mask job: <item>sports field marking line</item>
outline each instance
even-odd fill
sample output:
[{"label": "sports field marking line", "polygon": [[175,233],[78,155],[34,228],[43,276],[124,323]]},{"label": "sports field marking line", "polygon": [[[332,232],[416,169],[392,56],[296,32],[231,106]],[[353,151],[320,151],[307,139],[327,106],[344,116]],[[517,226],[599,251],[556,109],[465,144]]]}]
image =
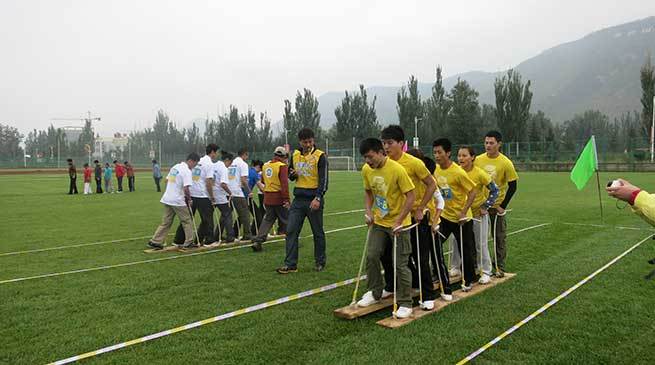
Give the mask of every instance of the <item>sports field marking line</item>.
[{"label": "sports field marking line", "polygon": [[508,336],[530,321],[538,316],[580,287],[585,284],[635,249],[643,243],[650,239],[654,235],[649,235],[600,268],[559,295],[525,318],[511,327],[507,330],[495,338],[467,356],[456,364],[459,365],[466,364],[499,342],[504,338]]},{"label": "sports field marking line", "polygon": [[[30,280],[67,275],[116,268],[163,261],[181,258],[201,255],[219,252],[228,251],[244,248],[251,247],[252,243],[247,245],[243,245],[198,252],[194,252],[186,254],[170,256],[152,259],[111,265],[60,272],[4,280],[0,281],[0,285],[5,284]],[[326,234],[365,227],[367,225],[358,225],[331,230],[325,232]],[[545,223],[525,228],[518,231],[507,233],[510,235],[522,232],[531,229],[536,228],[550,224],[551,223]],[[264,244],[279,242],[286,240],[283,238],[264,242]],[[299,238],[309,238],[314,236],[310,234]]]},{"label": "sports field marking line", "polygon": [[[358,278],[353,278],[295,294],[272,300],[248,307],[237,310],[199,321],[194,322],[171,329],[159,332],[103,348],[50,363],[50,365],[61,365],[74,362],[127,347],[192,329],[231,318],[290,302],[352,284]],[[362,275],[359,279],[366,280],[366,275]]]},{"label": "sports field marking line", "polygon": [[[163,337],[212,323],[242,315],[248,313],[268,308],[331,290],[354,283],[357,278],[353,278],[347,280],[331,284],[318,288],[292,295],[269,301],[199,321],[156,333],[89,352],[71,357],[51,363],[57,365],[66,364],[102,354]],[[545,226],[551,223],[545,223],[508,233],[510,235],[520,233],[528,230]],[[359,280],[365,280],[368,276],[362,275]]]},{"label": "sports field marking line", "polygon": [[[626,230],[647,231],[655,231],[655,229],[646,227],[621,226],[606,225],[598,224],[587,223],[565,222],[551,222],[555,224],[560,224],[578,226],[585,226],[603,228],[613,228]],[[526,218],[516,217],[512,217],[511,220],[528,221],[541,221],[538,219]]]},{"label": "sports field marking line", "polygon": [[[142,239],[147,239],[153,237],[150,235],[148,236],[144,236],[129,238],[96,242],[75,244],[73,245],[59,246],[47,248],[19,251],[0,253],[0,257],[7,256],[41,252],[74,248],[96,245],[111,243],[115,243],[132,241]],[[349,214],[359,212],[363,212],[365,209],[360,209],[356,210],[352,210],[340,212],[327,213],[323,216],[332,216]],[[168,235],[172,235],[172,233]]]},{"label": "sports field marking line", "polygon": [[[112,265],[81,269],[69,271],[52,273],[26,277],[10,279],[0,281],[0,284],[5,284],[30,280],[67,275],[108,269],[157,262],[201,255],[227,251],[251,247],[252,243],[246,245],[236,246],[205,251],[165,257],[139,261],[130,262]],[[356,225],[348,227],[325,231],[326,234],[365,227],[367,225]],[[266,244],[284,241],[285,239],[284,238],[263,242]],[[308,235],[298,238],[308,238],[314,235]]]}]

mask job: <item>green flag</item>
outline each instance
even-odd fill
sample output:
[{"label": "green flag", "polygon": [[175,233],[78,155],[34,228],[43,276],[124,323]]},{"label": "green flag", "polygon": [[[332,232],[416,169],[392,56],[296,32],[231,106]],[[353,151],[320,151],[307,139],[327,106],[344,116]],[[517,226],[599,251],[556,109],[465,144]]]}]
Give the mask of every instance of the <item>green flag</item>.
[{"label": "green flag", "polygon": [[570,177],[573,182],[576,186],[578,190],[582,190],[590,178],[592,177],[598,166],[597,154],[594,135],[590,139],[576,161],[576,163],[571,172]]}]

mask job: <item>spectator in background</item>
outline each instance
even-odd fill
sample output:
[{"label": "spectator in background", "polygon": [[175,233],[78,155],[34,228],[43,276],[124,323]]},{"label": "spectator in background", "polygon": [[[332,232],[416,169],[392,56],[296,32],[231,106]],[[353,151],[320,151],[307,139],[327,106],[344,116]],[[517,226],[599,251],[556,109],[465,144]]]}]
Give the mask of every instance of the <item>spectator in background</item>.
[{"label": "spectator in background", "polygon": [[123,178],[125,175],[125,168],[121,163],[116,160],[113,161],[113,162],[115,166],[115,173],[117,178],[118,184],[118,188],[117,192],[121,194],[123,190],[122,185]]},{"label": "spectator in background", "polygon": [[162,178],[161,172],[161,168],[159,164],[156,160],[152,159],[153,168],[152,166],[153,175],[153,179],[154,179],[157,190],[157,192],[161,192],[160,182]]},{"label": "spectator in background", "polygon": [[113,170],[110,165],[109,163],[105,163],[104,174],[105,192],[108,193],[113,193],[113,187],[112,180]]},{"label": "spectator in background", "polygon": [[133,166],[127,161],[125,161],[126,172],[128,179],[128,185],[130,193],[135,191],[135,185],[134,187],[135,179],[134,169]]},{"label": "spectator in background", "polygon": [[92,171],[88,163],[86,163],[82,166],[84,166],[83,174],[84,178],[84,195],[87,195],[92,193],[91,186],[90,187],[91,177]]},{"label": "spectator in background", "polygon": [[69,188],[69,195],[74,194],[78,194],[77,186],[76,185],[76,168],[74,164],[73,165],[73,160],[69,158],[68,160],[67,158],[68,166],[69,166],[68,171],[70,181]]},{"label": "spectator in background", "polygon": [[102,175],[103,173],[102,168],[99,161],[95,159],[94,164],[95,164],[94,171],[94,176],[96,184],[96,193],[100,194],[103,193],[102,186]]}]

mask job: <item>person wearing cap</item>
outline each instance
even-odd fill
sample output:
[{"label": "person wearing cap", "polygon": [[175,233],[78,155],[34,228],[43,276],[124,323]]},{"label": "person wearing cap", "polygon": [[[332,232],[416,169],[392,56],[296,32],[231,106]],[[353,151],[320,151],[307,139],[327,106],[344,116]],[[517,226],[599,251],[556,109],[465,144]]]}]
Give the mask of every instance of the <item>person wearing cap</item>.
[{"label": "person wearing cap", "polygon": [[262,176],[261,180],[264,185],[264,203],[266,212],[258,232],[260,233],[253,239],[253,250],[257,252],[262,250],[262,243],[266,241],[267,236],[276,219],[280,225],[286,224],[288,218],[288,210],[290,205],[288,187],[288,170],[287,161],[288,155],[284,147],[279,146],[275,148],[273,159],[264,164],[262,168]]}]

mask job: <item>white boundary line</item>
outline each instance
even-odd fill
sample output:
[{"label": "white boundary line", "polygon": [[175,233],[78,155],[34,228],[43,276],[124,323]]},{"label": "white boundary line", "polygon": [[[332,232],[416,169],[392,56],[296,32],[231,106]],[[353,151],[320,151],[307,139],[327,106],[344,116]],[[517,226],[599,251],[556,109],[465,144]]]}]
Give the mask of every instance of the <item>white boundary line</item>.
[{"label": "white boundary line", "polygon": [[[224,248],[219,248],[212,250],[164,257],[146,260],[123,263],[119,264],[96,267],[60,272],[24,277],[4,280],[0,281],[0,285],[5,284],[30,280],[52,277],[74,274],[116,268],[163,261],[214,253],[218,252],[229,251],[244,248],[251,247],[252,243],[251,244],[243,245]],[[356,225],[348,227],[325,231],[326,234],[365,227],[367,225]],[[286,239],[277,239],[275,240],[267,241],[265,244],[284,241]],[[312,235],[309,235],[298,238],[307,238],[312,237]]]},{"label": "white boundary line", "polygon": [[497,343],[517,330],[528,322],[535,318],[560,301],[577,289],[588,282],[596,276],[621,259],[643,243],[650,239],[653,235],[651,234],[631,247],[615,258],[562,293],[522,320],[489,342],[470,354],[466,357],[458,362],[457,365],[462,365],[469,362]]},{"label": "white boundary line", "polygon": [[[216,316],[184,325],[171,329],[159,332],[103,348],[50,363],[50,365],[63,365],[99,355],[137,344],[138,344],[202,326],[268,308],[300,299],[352,284],[358,278],[352,278],[347,280],[334,283],[328,285],[280,298]],[[358,279],[363,280],[367,278],[365,274]]]},{"label": "white boundary line", "polygon": [[[131,241],[150,238],[153,236],[149,235],[148,236],[144,236],[129,238],[113,240],[93,242],[89,243],[83,243],[70,245],[60,246],[45,248],[10,252],[0,253],[0,257],[24,254],[66,249],[111,243],[115,243]],[[365,209],[360,209],[356,210],[352,210],[340,212],[327,213],[323,216],[332,216],[349,214],[359,212],[363,212]],[[168,235],[172,235],[172,233]]]}]

